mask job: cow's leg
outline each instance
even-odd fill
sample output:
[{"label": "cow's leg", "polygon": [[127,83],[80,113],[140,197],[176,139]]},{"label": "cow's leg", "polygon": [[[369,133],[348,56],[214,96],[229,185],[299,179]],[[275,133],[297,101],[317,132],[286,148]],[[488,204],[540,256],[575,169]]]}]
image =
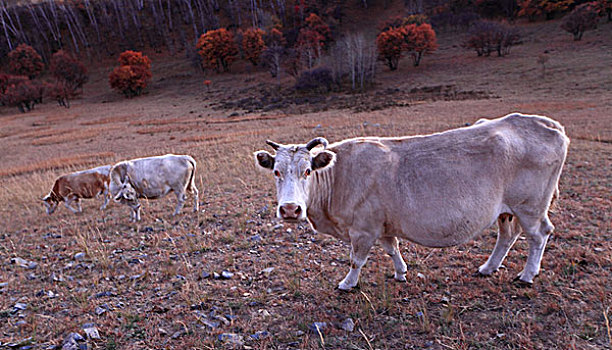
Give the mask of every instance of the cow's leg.
[{"label": "cow's leg", "polygon": [[536,219],[519,217],[522,227],[526,234],[529,247],[529,254],[524,268],[517,276],[521,281],[529,284],[533,283],[533,278],[539,274],[543,254],[548,240],[554,228],[546,213],[542,219]]},{"label": "cow's leg", "polygon": [[109,202],[110,198],[109,193],[109,188],[107,183],[104,183],[104,189],[102,193],[102,194],[104,198],[104,202],[102,206],[101,205],[100,210],[104,210],[107,206]]},{"label": "cow's leg", "polygon": [[174,212],[173,215],[175,215],[179,214],[183,206],[186,199],[186,194],[183,192],[176,192],[178,203]]},{"label": "cow's leg", "polygon": [[195,184],[192,184],[191,187],[194,198],[194,207],[193,211],[196,212],[199,210],[199,192]]},{"label": "cow's leg", "polygon": [[80,211],[79,210],[72,207],[71,204],[74,201],[76,201],[78,205],[78,197],[77,199],[76,195],[72,194],[64,198],[64,205],[75,214]]},{"label": "cow's leg", "polygon": [[498,232],[496,244],[490,256],[486,262],[478,268],[478,272],[483,275],[489,275],[498,270],[510,249],[516,241],[520,233],[520,227],[518,224],[518,220],[511,215],[507,214],[501,214],[498,219]]},{"label": "cow's leg", "polygon": [[133,212],[134,221],[141,221],[141,206],[138,202],[138,204],[133,207],[132,206]]},{"label": "cow's leg", "polygon": [[407,266],[402,257],[399,248],[399,240],[395,237],[381,237],[380,241],[383,248],[391,258],[393,262],[395,270],[394,278],[398,281],[405,282],[406,278]]},{"label": "cow's leg", "polygon": [[351,262],[351,266],[350,270],[344,279],[339,283],[338,288],[346,291],[350,290],[357,285],[361,269],[365,264],[367,260],[369,251],[373,245],[376,239],[376,235],[370,234],[366,232],[348,232],[351,239],[351,250],[350,254]]}]

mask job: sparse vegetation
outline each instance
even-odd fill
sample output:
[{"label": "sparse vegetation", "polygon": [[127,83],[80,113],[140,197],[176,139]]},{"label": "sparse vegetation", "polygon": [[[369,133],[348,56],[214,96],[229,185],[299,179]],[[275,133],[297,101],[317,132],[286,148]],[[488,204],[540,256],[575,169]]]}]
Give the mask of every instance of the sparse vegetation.
[{"label": "sparse vegetation", "polygon": [[575,41],[581,40],[585,31],[592,30],[597,28],[598,17],[596,9],[594,5],[590,3],[586,3],[577,7],[571,13],[564,17],[561,26],[562,29],[572,34]]},{"label": "sparse vegetation", "polygon": [[8,67],[10,72],[16,75],[26,76],[30,79],[33,79],[39,75],[44,68],[44,64],[42,58],[35,49],[28,45],[24,44],[21,44],[8,54]]},{"label": "sparse vegetation", "polygon": [[497,52],[497,56],[501,57],[510,53],[511,47],[517,45],[520,41],[521,36],[519,30],[506,24],[492,21],[480,21],[473,26],[469,33],[469,37],[463,44],[465,48],[475,50],[478,56],[490,56],[492,52]]}]

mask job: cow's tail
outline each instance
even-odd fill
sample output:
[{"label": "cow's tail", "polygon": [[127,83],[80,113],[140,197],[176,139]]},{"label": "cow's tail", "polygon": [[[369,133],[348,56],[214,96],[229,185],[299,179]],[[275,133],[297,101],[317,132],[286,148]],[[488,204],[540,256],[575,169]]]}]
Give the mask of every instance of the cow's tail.
[{"label": "cow's tail", "polygon": [[197,188],[195,185],[195,180],[196,166],[196,161],[190,156],[188,156],[187,160],[191,163],[192,167],[192,170],[190,176],[190,178],[188,182],[187,189],[189,191],[192,193],[197,192]]}]

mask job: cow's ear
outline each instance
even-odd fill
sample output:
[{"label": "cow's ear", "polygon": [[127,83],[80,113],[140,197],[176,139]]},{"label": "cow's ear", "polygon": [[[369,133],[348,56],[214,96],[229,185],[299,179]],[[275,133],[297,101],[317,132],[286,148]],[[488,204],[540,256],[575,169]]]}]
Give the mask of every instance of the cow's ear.
[{"label": "cow's ear", "polygon": [[319,170],[323,168],[327,167],[331,165],[335,162],[336,157],[335,154],[329,151],[322,151],[312,158],[311,164],[312,170]]},{"label": "cow's ear", "polygon": [[256,164],[260,167],[264,169],[272,170],[274,167],[275,162],[275,158],[271,154],[266,151],[259,151],[254,153]]}]

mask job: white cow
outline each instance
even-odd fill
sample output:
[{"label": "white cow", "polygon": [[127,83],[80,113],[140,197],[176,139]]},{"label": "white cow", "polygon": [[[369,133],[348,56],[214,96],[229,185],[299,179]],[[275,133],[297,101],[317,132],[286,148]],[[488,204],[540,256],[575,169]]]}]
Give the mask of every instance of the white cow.
[{"label": "white cow", "polygon": [[[99,195],[103,196],[104,202],[100,209],[101,210],[105,209],[109,201],[109,174],[111,166],[107,165],[59,176],[55,181],[52,190],[42,200],[46,208],[46,212],[50,215],[56,210],[59,203],[63,201],[66,207],[74,213],[82,212],[82,208],[79,200],[93,198]],[[77,209],[71,206],[72,201],[77,204]]]},{"label": "white cow", "polygon": [[186,199],[186,192],[189,191],[194,194],[194,212],[198,210],[198,197],[199,193],[195,183],[196,162],[191,156],[167,154],[167,155],[135,159],[123,161],[114,165],[110,173],[110,191],[115,201],[128,205],[132,209],[131,220],[140,221],[140,209],[141,205],[137,199],[141,198],[154,199],[163,197],[172,191],[176,194],[178,202],[173,216],[179,213]]},{"label": "white cow", "polygon": [[[259,167],[272,171],[276,178],[278,206],[277,215],[287,221],[308,220],[314,230],[332,235],[351,244],[351,269],[337,287],[346,291],[357,285],[361,268],[365,264],[370,249],[378,240],[393,260],[396,280],[405,281],[406,266],[398,249],[398,237],[429,247],[448,247],[468,242],[497,221],[499,226],[497,242],[489,259],[477,270],[484,275],[489,275],[498,269],[523,228],[529,244],[529,253],[525,267],[518,275],[519,280],[530,284],[539,272],[544,248],[554,227],[548,217],[549,206],[558,193],[558,183],[570,141],[559,123],[546,117],[516,114],[493,120],[482,120],[472,126],[424,136],[394,138],[372,137],[348,139],[328,146],[325,139],[317,138],[304,145],[283,145],[267,141],[276,151],[276,156],[262,150],[254,154]],[[313,149],[322,144],[326,149]]]}]

